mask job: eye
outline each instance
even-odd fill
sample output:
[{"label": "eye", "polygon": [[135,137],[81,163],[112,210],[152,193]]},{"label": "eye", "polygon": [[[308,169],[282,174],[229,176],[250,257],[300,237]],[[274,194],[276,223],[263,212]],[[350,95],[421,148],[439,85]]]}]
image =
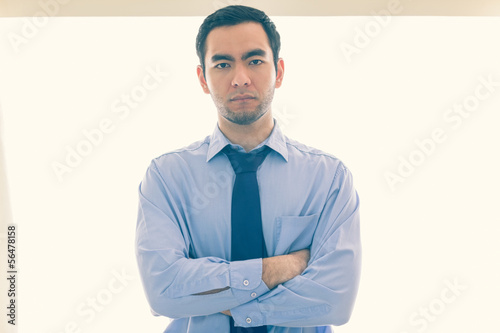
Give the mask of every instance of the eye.
[{"label": "eye", "polygon": [[214,67],[220,69],[228,68],[229,66],[229,64],[227,63],[219,63],[221,64],[218,64]]},{"label": "eye", "polygon": [[249,64],[254,65],[259,65],[263,63],[262,60],[256,59],[249,62],[251,63]]}]

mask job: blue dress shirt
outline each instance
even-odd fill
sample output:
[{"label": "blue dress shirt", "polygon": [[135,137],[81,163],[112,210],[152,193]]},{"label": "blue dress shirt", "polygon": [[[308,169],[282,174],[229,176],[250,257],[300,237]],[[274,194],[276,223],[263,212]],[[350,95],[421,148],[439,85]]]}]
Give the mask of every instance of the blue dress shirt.
[{"label": "blue dress shirt", "polygon": [[[212,135],[181,149],[170,152],[156,158],[152,161],[139,188],[139,206],[136,236],[136,255],[143,285],[153,314],[174,318],[164,332],[221,333],[229,332],[229,317],[219,312],[230,309],[237,326],[249,327],[267,325],[270,333],[321,333],[332,332],[331,325],[342,325],[349,320],[354,305],[360,278],[361,254],[359,216],[359,200],[349,171],[336,157],[287,138],[276,122],[269,137],[253,150],[260,150],[265,144],[272,149],[257,172],[261,204],[264,237],[269,257],[309,248],[311,257],[307,267],[302,274],[270,290],[262,280],[262,259],[231,261],[231,197],[235,175],[228,159],[221,151],[227,144],[244,152],[243,147],[231,143],[216,126]],[[201,295],[196,294],[227,287],[223,292]]]}]

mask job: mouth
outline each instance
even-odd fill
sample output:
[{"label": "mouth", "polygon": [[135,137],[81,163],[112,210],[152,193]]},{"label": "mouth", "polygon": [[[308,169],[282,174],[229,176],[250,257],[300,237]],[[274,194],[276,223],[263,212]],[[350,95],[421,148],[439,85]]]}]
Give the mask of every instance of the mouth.
[{"label": "mouth", "polygon": [[230,99],[230,101],[235,102],[243,102],[253,100],[256,98],[254,96],[245,94],[246,95],[238,95]]}]

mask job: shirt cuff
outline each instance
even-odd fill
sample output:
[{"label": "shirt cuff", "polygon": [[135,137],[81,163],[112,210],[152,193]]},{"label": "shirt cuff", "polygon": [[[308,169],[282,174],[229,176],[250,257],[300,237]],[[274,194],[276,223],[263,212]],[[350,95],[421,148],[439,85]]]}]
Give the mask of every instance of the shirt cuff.
[{"label": "shirt cuff", "polygon": [[231,310],[231,314],[235,323],[235,326],[248,327],[253,327],[260,326],[264,325],[264,316],[259,306],[258,300],[246,303],[232,309]]},{"label": "shirt cuff", "polygon": [[243,304],[255,299],[260,296],[270,291],[269,289],[262,279],[262,258],[254,259],[240,261],[232,261],[230,264],[230,284],[233,294],[240,304]]}]

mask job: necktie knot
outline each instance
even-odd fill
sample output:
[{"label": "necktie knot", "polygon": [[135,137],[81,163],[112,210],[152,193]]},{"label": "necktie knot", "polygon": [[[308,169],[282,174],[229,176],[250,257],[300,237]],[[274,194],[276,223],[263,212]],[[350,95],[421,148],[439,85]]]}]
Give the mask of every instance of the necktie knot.
[{"label": "necktie knot", "polygon": [[247,153],[240,152],[233,150],[230,146],[226,146],[222,152],[227,155],[236,174],[246,173],[251,172],[256,172],[258,168],[262,163],[270,151],[269,147],[265,145],[264,149],[256,153],[255,152]]}]

